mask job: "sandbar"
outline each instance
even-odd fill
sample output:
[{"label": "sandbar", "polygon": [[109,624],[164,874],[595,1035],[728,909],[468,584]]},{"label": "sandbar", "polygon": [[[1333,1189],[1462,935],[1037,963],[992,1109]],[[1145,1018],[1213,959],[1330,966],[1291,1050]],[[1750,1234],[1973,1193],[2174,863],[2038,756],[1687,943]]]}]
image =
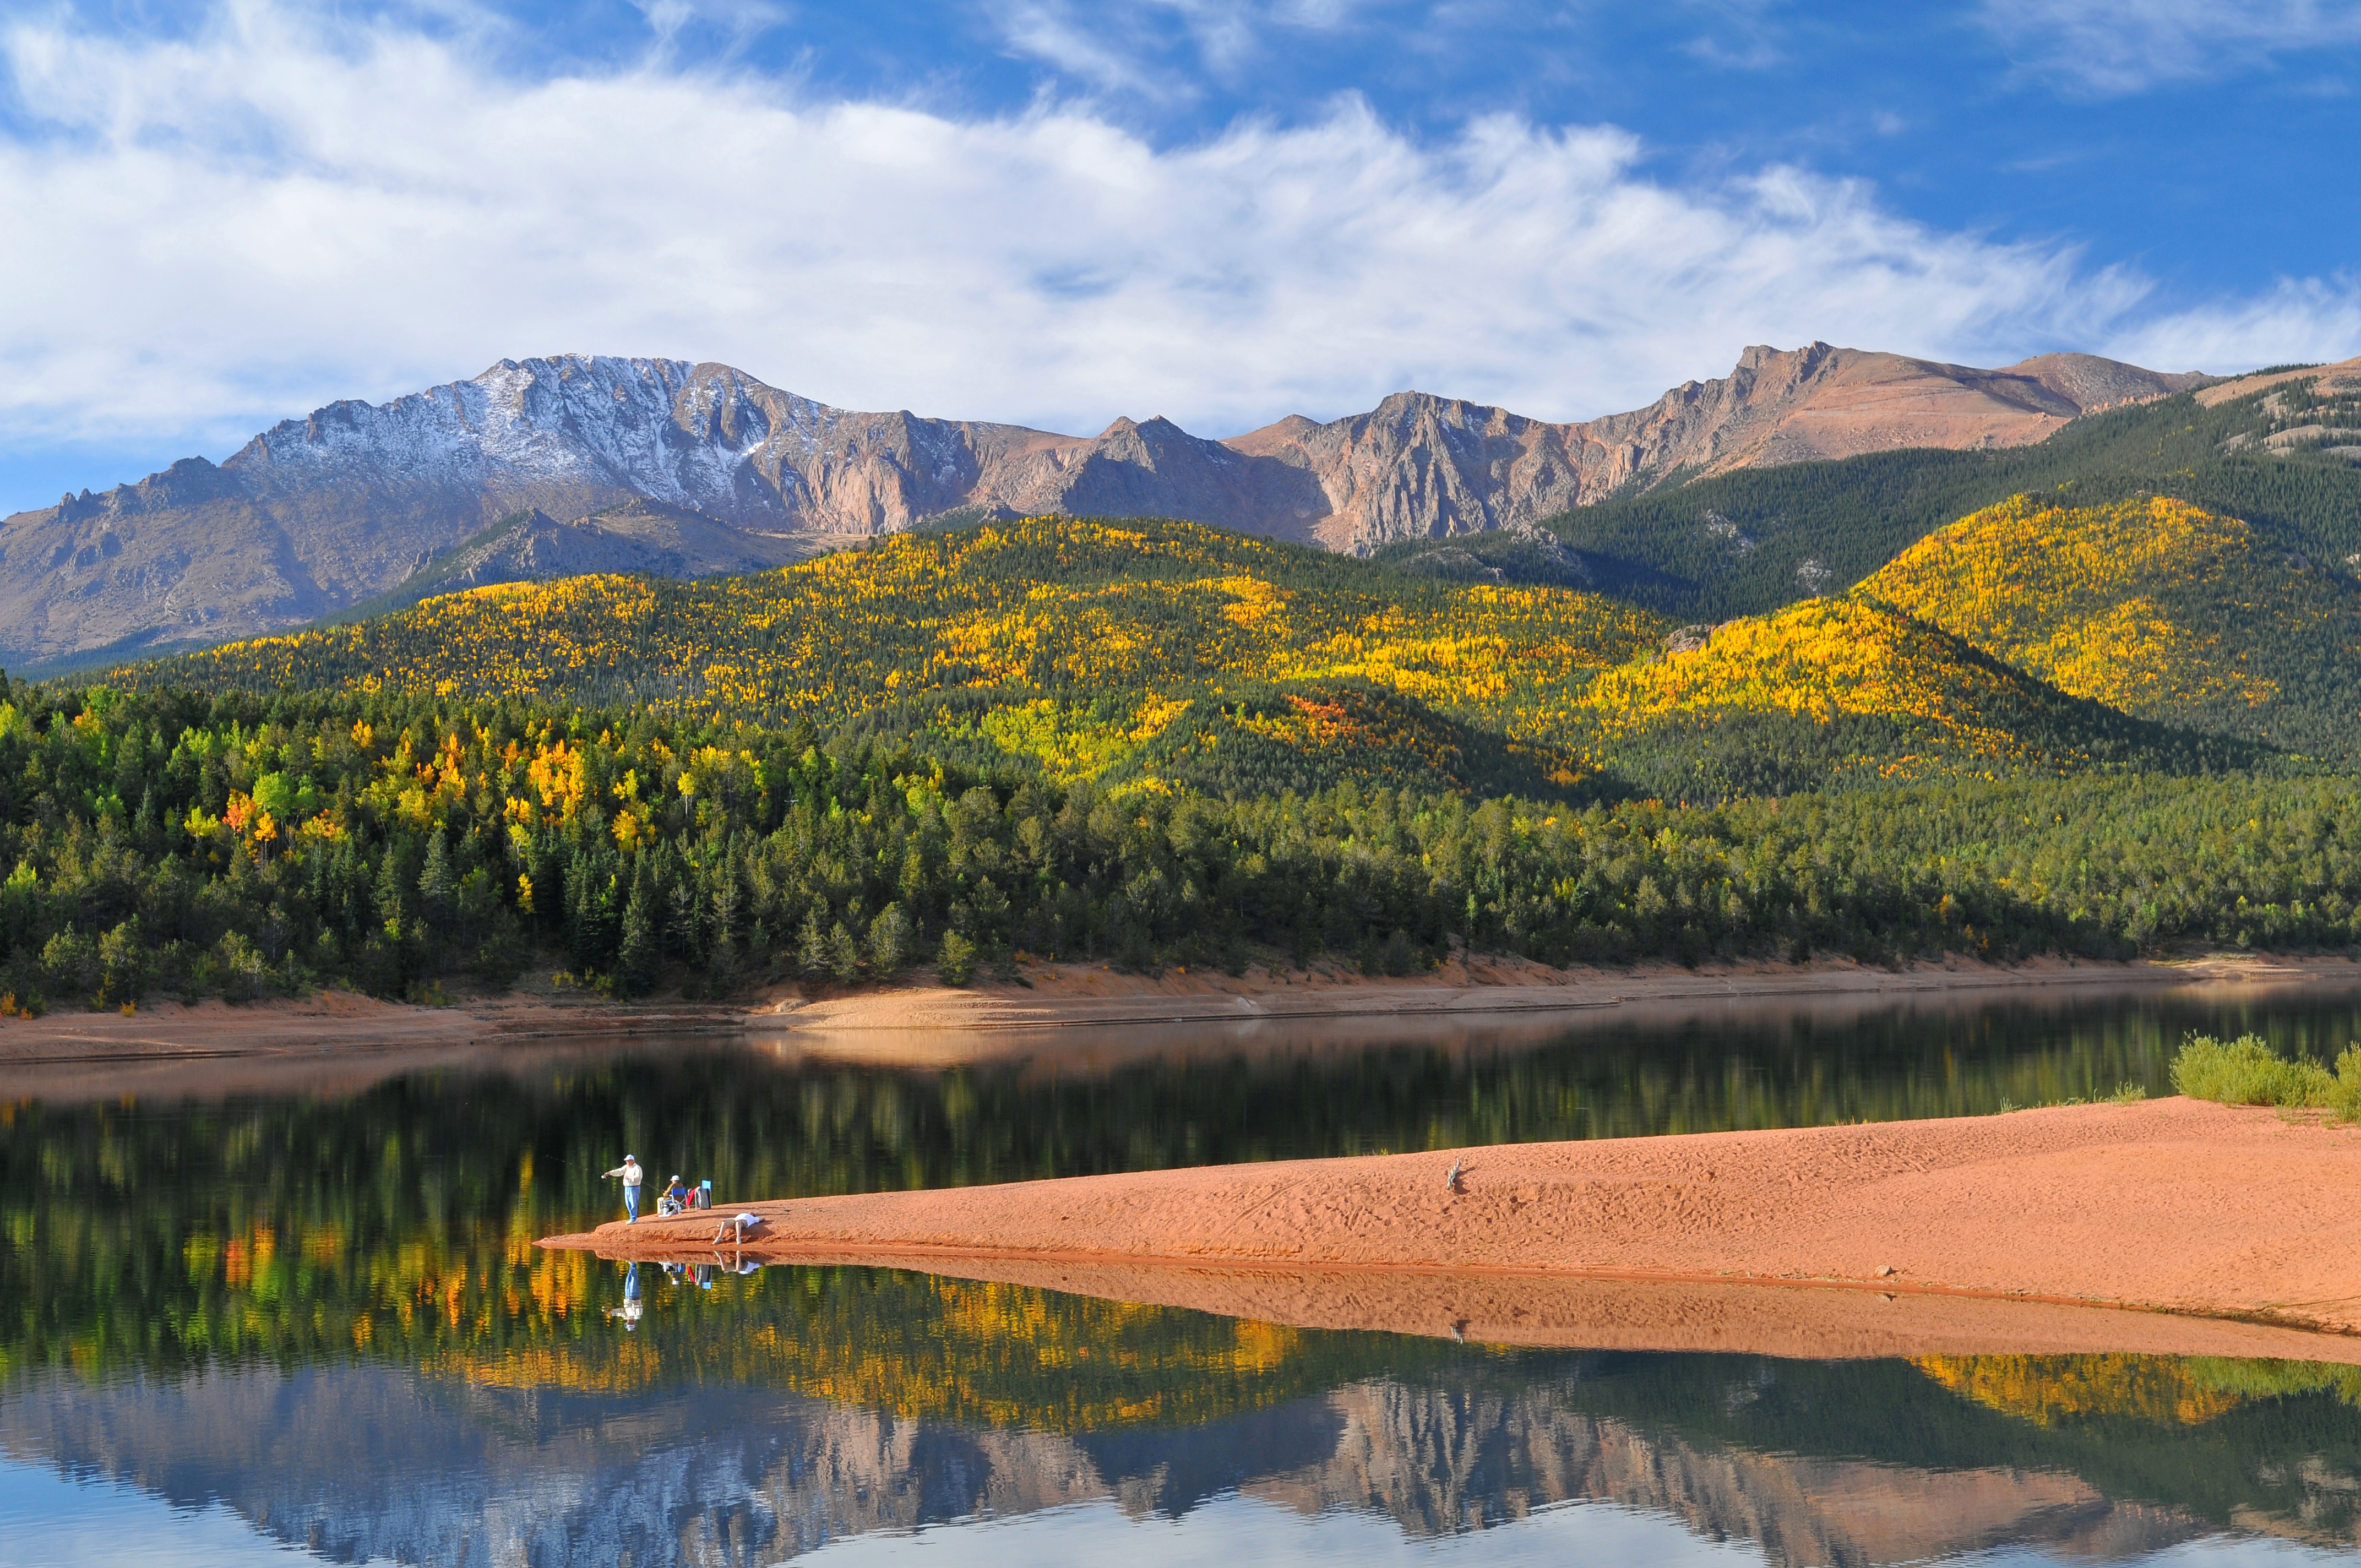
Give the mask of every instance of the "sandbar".
[{"label": "sandbar", "polygon": [[[2103,1349],[2361,1362],[2361,1129],[2175,1098],[1905,1123],[1473,1147],[1416,1154],[1202,1168],[980,1187],[753,1202],[724,1194],[723,1213],[751,1208],[767,1222],[745,1254],[769,1261],[870,1263],[1176,1305],[1309,1326],[1389,1329],[1518,1343],[1822,1354]],[[709,1258],[714,1214],[547,1238],[611,1258]]]}]

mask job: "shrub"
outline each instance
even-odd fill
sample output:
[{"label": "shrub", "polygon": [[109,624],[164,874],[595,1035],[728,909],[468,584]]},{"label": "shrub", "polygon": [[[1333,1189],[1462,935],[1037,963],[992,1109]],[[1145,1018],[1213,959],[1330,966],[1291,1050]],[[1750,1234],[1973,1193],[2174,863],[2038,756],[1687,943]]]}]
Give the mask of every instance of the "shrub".
[{"label": "shrub", "polygon": [[945,931],[938,959],[938,973],[945,985],[964,986],[972,977],[976,953],[975,945],[956,930]]},{"label": "shrub", "polygon": [[2261,1037],[2250,1034],[2226,1043],[2209,1036],[2191,1036],[2173,1060],[2169,1071],[2174,1087],[2186,1096],[2233,1105],[2268,1105],[2294,1109],[2324,1109],[2345,1120],[2361,1120],[2361,1045],[2348,1046],[2332,1069],[2310,1058],[2288,1058],[2278,1054]]},{"label": "shrub", "polygon": [[272,975],[269,964],[260,952],[241,934],[234,932],[225,935],[214,948],[213,978],[224,998],[234,1003],[253,1000],[265,994],[271,987]]}]

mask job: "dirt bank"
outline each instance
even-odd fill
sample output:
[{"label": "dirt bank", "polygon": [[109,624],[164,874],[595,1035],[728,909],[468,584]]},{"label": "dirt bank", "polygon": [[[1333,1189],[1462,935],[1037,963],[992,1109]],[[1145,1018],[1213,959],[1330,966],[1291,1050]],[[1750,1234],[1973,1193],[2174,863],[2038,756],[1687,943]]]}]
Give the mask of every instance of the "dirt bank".
[{"label": "dirt bank", "polygon": [[1649,1003],[1721,999],[1780,999],[1985,992],[1997,989],[2361,982],[2361,962],[2352,959],[2279,959],[2240,955],[2175,961],[2095,962],[2045,959],[2005,967],[1962,959],[1885,970],[1839,959],[1808,962],[1556,970],[1515,959],[1458,960],[1415,979],[1372,979],[1333,966],[1278,972],[1254,968],[1243,976],[1181,969],[1149,977],[1088,964],[1028,964],[1018,980],[985,981],[962,990],[925,983],[808,999],[784,991],[760,1003],[747,1020],[749,1030],[811,1036],[946,1030],[970,1034],[1082,1027],[1210,1024],[1290,1018],[1431,1019],[1455,1016],[1561,1014]]},{"label": "dirt bank", "polygon": [[[1916,1321],[1927,1346],[2166,1348],[2360,1360],[2361,1313],[2361,1131],[2286,1121],[2276,1113],[2174,1100],[1872,1125],[1484,1147],[1427,1154],[1213,1168],[990,1187],[756,1203],[770,1233],[749,1251],[773,1260],[863,1260],[1191,1306],[1295,1323],[1453,1332],[1532,1343],[1737,1347],[1731,1337],[1862,1345],[1861,1315],[1895,1299],[1888,1341]],[[544,1243],[645,1259],[700,1254],[712,1219],[603,1226]],[[2093,1306],[2243,1319],[2264,1327],[2076,1310]],[[2227,1348],[2265,1340],[2317,1346],[2310,1352]],[[2004,1344],[2014,1321],[2031,1342]]]},{"label": "dirt bank", "polygon": [[0,1018],[0,1086],[22,1098],[204,1089],[269,1070],[274,1062],[341,1057],[423,1063],[526,1041],[594,1042],[703,1035],[743,1039],[782,1056],[924,1068],[1052,1055],[1061,1069],[1237,1049],[1360,1048],[1394,1040],[1499,1047],[1555,1038],[1578,1019],[1675,1025],[1731,1007],[1836,1018],[1889,1003],[1973,1005],[2005,991],[2056,997],[2125,989],[2286,985],[2361,989],[2361,960],[2241,956],[2172,962],[2034,962],[2006,968],[1959,959],[1888,970],[1846,962],[1557,970],[1514,959],[1479,960],[1415,980],[1371,979],[1332,968],[1232,976],[1174,970],[1153,977],[1082,964],[1025,964],[1020,978],[952,990],[921,976],[904,985],[808,1000],[784,988],[749,1006],[650,999],[624,1004],[540,984],[445,1006],[405,1005],[338,991],[239,1005],[154,1001],[130,1015],[61,1009],[38,1019]]},{"label": "dirt bank", "polygon": [[718,1033],[735,1036],[742,1018],[740,1010],[693,1006],[625,1006],[589,998],[519,994],[434,1007],[385,1002],[342,991],[321,991],[307,997],[242,1003],[153,1002],[132,1014],[60,1011],[34,1019],[0,1019],[0,1080],[13,1096],[68,1097],[93,1086],[126,1091],[154,1082],[187,1087],[214,1073],[278,1059],[400,1056],[423,1062],[483,1047],[562,1039],[577,1041]]}]

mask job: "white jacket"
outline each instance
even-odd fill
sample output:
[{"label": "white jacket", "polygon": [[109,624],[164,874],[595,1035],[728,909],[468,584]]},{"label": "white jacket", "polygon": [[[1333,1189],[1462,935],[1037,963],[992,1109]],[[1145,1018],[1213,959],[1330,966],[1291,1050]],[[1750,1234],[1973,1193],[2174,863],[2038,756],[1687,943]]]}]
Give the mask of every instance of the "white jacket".
[{"label": "white jacket", "polygon": [[634,1161],[627,1161],[624,1165],[603,1173],[607,1178],[620,1177],[627,1187],[637,1187],[642,1185],[642,1168]]}]

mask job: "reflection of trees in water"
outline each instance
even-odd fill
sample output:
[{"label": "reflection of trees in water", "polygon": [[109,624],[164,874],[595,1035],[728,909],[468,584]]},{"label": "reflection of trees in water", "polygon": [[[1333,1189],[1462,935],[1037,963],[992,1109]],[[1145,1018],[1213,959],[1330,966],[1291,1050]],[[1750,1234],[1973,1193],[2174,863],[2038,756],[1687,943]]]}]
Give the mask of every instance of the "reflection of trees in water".
[{"label": "reflection of trees in water", "polygon": [[[1667,1515],[1708,1539],[1756,1542],[1777,1563],[1890,1563],[2028,1543],[2098,1561],[2126,1559],[2232,1522],[2354,1545],[2353,1519],[2328,1500],[2354,1484],[2351,1412],[2320,1396],[2250,1402],[2251,1431],[2175,1455],[2201,1427],[2044,1429],[1956,1398],[1902,1363],[1839,1367],[1706,1357],[1556,1357],[1486,1360],[1422,1375],[1365,1376],[1289,1402],[1203,1423],[1065,1433],[942,1422],[756,1389],[652,1391],[629,1397],[486,1387],[375,1366],[269,1368],[99,1386],[54,1373],[22,1379],[0,1405],[0,1449],[13,1458],[131,1480],[181,1504],[219,1497],[266,1531],[339,1558],[531,1563],[777,1563],[848,1536],[1106,1499],[1135,1515],[1178,1515],[1230,1490],[1309,1514],[1345,1511],[1388,1517],[1413,1539],[1495,1528],[1569,1501],[1606,1501]],[[2217,1472],[2201,1495],[2181,1498],[2133,1485],[2201,1468]],[[1874,1437],[1916,1431],[1909,1454],[1883,1451]],[[2076,1463],[2122,1447],[2113,1475]],[[1756,1443],[1702,1431],[1747,1428]]]},{"label": "reflection of trees in water", "polygon": [[2126,1080],[2157,1084],[2169,1046],[2184,1026],[2261,1030],[2283,1047],[2331,1052],[2361,1029],[2350,999],[2269,999],[2200,1011],[2158,997],[1948,1010],[1902,1006],[1831,1022],[1804,1016],[1656,1028],[1592,1020],[1556,1043],[1490,1054],[1412,1047],[1155,1062],[1079,1078],[1039,1067],[926,1073],[785,1065],[757,1053],[710,1049],[503,1074],[419,1074],[342,1101],[271,1100],[187,1108],[5,1106],[0,1146],[0,1293],[35,1306],[0,1329],[0,1364],[139,1365],[158,1371],[218,1358],[571,1354],[616,1293],[611,1276],[533,1247],[534,1237],[615,1215],[616,1190],[597,1177],[630,1147],[659,1175],[711,1176],[723,1201],[1496,1141],[1931,1115],[2103,1093]]}]

